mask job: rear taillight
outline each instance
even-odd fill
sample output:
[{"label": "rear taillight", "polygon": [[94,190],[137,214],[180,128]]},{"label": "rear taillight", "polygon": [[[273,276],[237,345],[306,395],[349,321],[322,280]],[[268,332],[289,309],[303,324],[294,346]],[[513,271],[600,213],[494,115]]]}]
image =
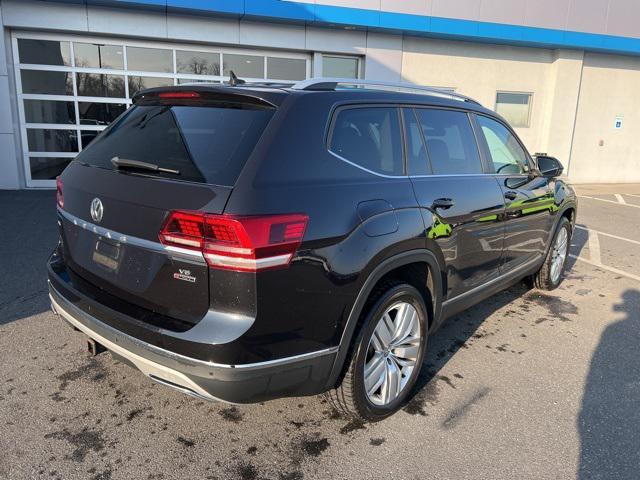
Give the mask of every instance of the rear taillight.
[{"label": "rear taillight", "polygon": [[59,208],[64,208],[63,184],[61,179],[58,175],[58,177],[56,177],[56,198],[57,204]]},{"label": "rear taillight", "polygon": [[239,271],[256,271],[288,266],[294,254],[302,242],[308,219],[306,215],[298,214],[255,216],[239,216],[206,214],[184,211],[172,211],[158,236],[164,245],[201,251],[210,267]]}]

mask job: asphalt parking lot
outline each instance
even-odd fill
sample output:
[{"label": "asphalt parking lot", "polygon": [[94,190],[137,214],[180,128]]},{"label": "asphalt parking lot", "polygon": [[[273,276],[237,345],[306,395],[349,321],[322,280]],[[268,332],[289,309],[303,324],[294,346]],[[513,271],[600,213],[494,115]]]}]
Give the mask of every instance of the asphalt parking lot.
[{"label": "asphalt parking lot", "polygon": [[318,478],[477,479],[639,479],[640,475],[640,186],[579,187],[580,208],[568,275],[559,290],[542,294],[519,284],[452,319],[431,340],[419,391],[402,412],[378,424],[361,424],[337,416],[320,397],[283,399],[262,404],[236,407],[199,401],[155,384],[107,355],[87,358],[80,335],[67,328],[49,310],[44,263],[56,240],[54,192],[0,192],[0,475],[0,479],[175,479],[180,478],[301,480]]}]

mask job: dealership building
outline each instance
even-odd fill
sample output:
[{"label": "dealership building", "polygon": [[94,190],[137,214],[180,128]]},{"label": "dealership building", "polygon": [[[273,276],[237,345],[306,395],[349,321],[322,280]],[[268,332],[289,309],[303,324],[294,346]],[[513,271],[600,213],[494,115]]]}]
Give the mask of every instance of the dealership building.
[{"label": "dealership building", "polygon": [[322,76],[412,83],[446,89],[468,95],[507,118],[532,153],[545,152],[562,160],[569,179],[575,182],[640,182],[640,0],[67,0],[0,0],[0,189],[51,188],[64,166],[129,105],[136,92],[143,88],[195,82],[220,82],[228,79],[230,70],[248,81],[295,81]]}]

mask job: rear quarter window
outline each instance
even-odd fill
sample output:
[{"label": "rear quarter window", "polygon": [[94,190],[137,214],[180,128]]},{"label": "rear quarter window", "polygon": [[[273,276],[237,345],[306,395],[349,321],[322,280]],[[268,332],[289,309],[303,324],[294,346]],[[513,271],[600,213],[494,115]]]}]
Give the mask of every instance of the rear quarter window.
[{"label": "rear quarter window", "polygon": [[[116,157],[155,164],[163,168],[180,171],[179,175],[168,173],[153,173],[153,175],[180,180],[230,186],[234,185],[241,171],[274,112],[272,108],[254,108],[250,106],[216,105],[207,104],[206,106],[178,105],[157,105],[135,106],[129,110],[76,157],[79,162],[99,167],[112,169],[111,158]],[[146,175],[150,172],[139,172]]]},{"label": "rear quarter window", "polygon": [[329,148],[331,152],[348,161],[367,170],[380,174],[396,176],[404,175],[402,141],[398,109],[394,107],[355,107],[340,109],[334,118]]}]

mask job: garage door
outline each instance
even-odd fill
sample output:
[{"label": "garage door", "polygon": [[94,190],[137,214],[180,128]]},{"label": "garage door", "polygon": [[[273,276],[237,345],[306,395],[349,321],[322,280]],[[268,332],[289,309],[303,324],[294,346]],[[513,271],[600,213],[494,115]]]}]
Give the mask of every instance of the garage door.
[{"label": "garage door", "polygon": [[210,46],[173,44],[32,33],[15,33],[12,38],[26,179],[29,187],[55,187],[55,178],[74,157],[84,148],[112,121],[131,105],[131,97],[144,88],[195,82],[220,82],[229,78],[230,71],[249,81],[295,81],[309,78],[311,70],[310,55],[296,53],[240,50]]}]

